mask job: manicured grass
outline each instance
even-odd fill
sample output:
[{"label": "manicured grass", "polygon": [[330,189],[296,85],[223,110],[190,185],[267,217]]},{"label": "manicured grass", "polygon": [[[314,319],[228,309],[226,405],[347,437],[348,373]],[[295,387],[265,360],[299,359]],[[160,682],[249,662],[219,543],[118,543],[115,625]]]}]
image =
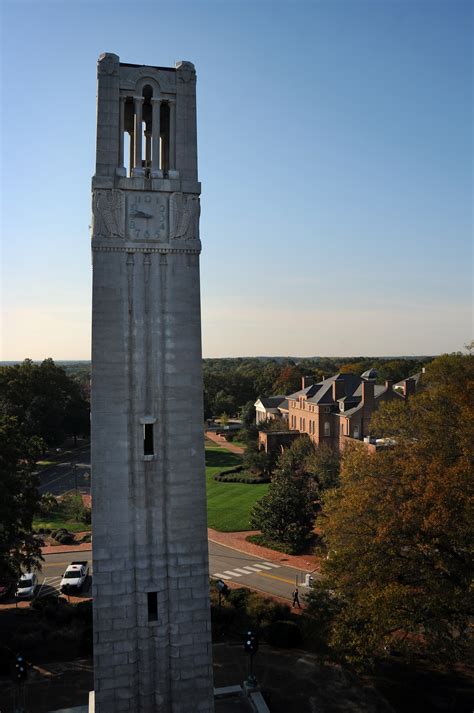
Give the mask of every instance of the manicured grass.
[{"label": "manicured grass", "polygon": [[231,444],[241,448],[246,449],[247,445],[247,444],[241,441],[235,440],[233,440],[228,442],[231,443]]},{"label": "manicured grass", "polygon": [[255,502],[267,492],[268,484],[227,483],[214,481],[213,475],[226,468],[234,467],[242,462],[241,456],[229,452],[218,446],[206,446],[206,473],[207,489],[208,523],[209,527],[224,532],[250,530],[249,520],[250,512]]},{"label": "manicured grass", "polygon": [[33,520],[33,526],[34,530],[38,530],[39,528],[55,530],[62,528],[66,529],[71,532],[82,532],[90,530],[91,526],[84,523],[73,520],[68,520],[64,518],[64,515],[58,514],[59,515],[51,514],[47,516],[47,518]]}]

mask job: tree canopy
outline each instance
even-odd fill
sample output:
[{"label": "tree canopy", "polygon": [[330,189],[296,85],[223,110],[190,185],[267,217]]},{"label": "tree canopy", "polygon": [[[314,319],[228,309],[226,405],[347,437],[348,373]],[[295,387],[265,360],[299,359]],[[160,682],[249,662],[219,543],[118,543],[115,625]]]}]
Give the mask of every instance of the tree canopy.
[{"label": "tree canopy", "polygon": [[405,651],[416,649],[441,660],[459,655],[468,642],[469,622],[474,610],[472,594],[473,554],[472,524],[473,520],[473,420],[472,399],[474,375],[474,357],[455,353],[438,358],[427,368],[423,391],[410,399],[407,404],[389,403],[382,405],[373,418],[374,430],[395,438],[395,447],[370,455],[361,444],[347,450],[343,459],[340,486],[325,498],[324,517],[320,520],[329,555],[322,568],[323,578],[310,596],[310,608],[321,616],[322,608],[327,612],[328,642],[339,654],[350,661],[367,662],[390,647]]},{"label": "tree canopy", "polygon": [[37,436],[43,439],[47,445],[59,445],[67,435],[73,436],[89,433],[89,405],[84,397],[79,384],[51,359],[46,359],[39,365],[26,358],[21,364],[0,367],[0,413],[17,418],[23,435],[32,437]]},{"label": "tree canopy", "polygon": [[4,416],[0,416],[0,486],[2,494],[0,501],[0,577],[1,581],[17,579],[22,568],[28,571],[39,564],[41,557],[40,543],[32,534],[32,521],[40,499],[38,491],[38,479],[33,470],[41,445],[40,439],[23,437],[16,418]]},{"label": "tree canopy", "polygon": [[273,477],[266,495],[257,501],[252,511],[250,521],[251,527],[261,530],[262,534],[269,540],[285,545],[293,552],[301,551],[312,532],[315,520],[315,494],[308,479],[298,476],[288,469],[284,469],[276,472]]}]

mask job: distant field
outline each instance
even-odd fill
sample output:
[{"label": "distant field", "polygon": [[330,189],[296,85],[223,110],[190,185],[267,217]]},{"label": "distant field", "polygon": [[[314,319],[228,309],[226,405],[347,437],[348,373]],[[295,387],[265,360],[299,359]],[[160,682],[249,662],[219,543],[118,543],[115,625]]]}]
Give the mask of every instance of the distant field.
[{"label": "distant field", "polygon": [[208,523],[209,527],[224,532],[250,530],[249,520],[250,512],[256,500],[264,495],[268,489],[268,484],[222,483],[213,480],[213,475],[220,471],[240,464],[242,460],[240,456],[233,454],[218,446],[206,446],[206,475],[207,489]]}]

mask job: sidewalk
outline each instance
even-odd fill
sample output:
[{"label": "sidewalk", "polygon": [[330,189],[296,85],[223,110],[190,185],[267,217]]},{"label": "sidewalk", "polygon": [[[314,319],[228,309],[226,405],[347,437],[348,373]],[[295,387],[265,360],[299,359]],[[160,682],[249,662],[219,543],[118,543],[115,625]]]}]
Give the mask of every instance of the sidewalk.
[{"label": "sidewalk", "polygon": [[226,441],[224,437],[208,430],[205,434],[205,437],[217,445],[222,447],[226,449],[230,452],[241,455],[245,453],[245,449],[239,446],[234,445],[230,442]]}]

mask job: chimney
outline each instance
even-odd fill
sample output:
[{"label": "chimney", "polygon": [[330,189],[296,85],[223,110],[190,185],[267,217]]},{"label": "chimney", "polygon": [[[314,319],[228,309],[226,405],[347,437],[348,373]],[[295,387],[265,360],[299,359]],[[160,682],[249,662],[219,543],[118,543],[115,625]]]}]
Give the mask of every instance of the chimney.
[{"label": "chimney", "polygon": [[304,389],[314,384],[314,377],[308,376],[302,376],[301,381],[301,388]]},{"label": "chimney", "polygon": [[374,396],[374,390],[375,380],[366,380],[362,379],[362,403],[366,406],[370,408],[373,406]]},{"label": "chimney", "polygon": [[392,391],[393,389],[393,380],[386,380],[385,383],[385,387],[387,392]]},{"label": "chimney", "polygon": [[408,397],[414,395],[416,387],[416,383],[414,379],[410,378],[407,378],[403,383],[403,392],[405,399],[408,399]]},{"label": "chimney", "polygon": [[338,377],[332,382],[332,396],[334,401],[336,401],[344,396],[345,396],[345,379]]}]

